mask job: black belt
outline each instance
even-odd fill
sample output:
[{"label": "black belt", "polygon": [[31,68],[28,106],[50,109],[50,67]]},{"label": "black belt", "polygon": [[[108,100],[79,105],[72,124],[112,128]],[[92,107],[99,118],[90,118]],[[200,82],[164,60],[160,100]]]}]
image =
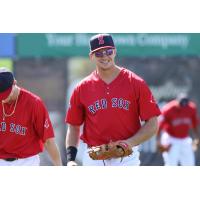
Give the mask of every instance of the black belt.
[{"label": "black belt", "polygon": [[7,158],[3,159],[3,160],[11,162],[19,159],[17,158]]}]

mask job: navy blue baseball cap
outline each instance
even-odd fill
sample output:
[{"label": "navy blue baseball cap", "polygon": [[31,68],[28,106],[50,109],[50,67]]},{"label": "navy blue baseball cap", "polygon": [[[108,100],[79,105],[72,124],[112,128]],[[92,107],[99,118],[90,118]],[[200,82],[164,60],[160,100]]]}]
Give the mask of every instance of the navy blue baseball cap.
[{"label": "navy blue baseball cap", "polygon": [[0,68],[0,101],[1,101],[7,98],[11,92],[13,83],[14,81],[14,77],[12,72],[5,68]]},{"label": "navy blue baseball cap", "polygon": [[115,46],[111,35],[109,34],[96,34],[98,35],[93,35],[95,36],[91,37],[90,42],[90,53],[92,53],[101,49],[106,48],[115,48]]},{"label": "navy blue baseball cap", "polygon": [[177,96],[177,100],[178,100],[180,105],[183,106],[183,107],[188,105],[190,99],[189,98],[188,94],[186,93],[181,93]]}]

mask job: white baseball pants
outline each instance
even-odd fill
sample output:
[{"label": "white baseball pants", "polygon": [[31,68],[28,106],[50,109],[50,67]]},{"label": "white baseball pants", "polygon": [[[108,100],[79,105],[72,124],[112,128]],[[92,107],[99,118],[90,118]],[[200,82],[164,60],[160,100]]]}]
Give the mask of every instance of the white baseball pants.
[{"label": "white baseball pants", "polygon": [[20,159],[13,161],[6,161],[2,159],[0,159],[0,166],[39,166],[40,164],[40,160],[39,155],[35,155],[27,158]]},{"label": "white baseball pants", "polygon": [[195,164],[195,157],[194,152],[192,148],[192,140],[190,137],[182,138],[184,139],[175,138],[169,135],[168,133],[164,132],[161,137],[161,144],[165,145],[167,144],[171,144],[171,147],[169,151],[163,153],[163,159],[166,167],[167,166],[176,166],[179,164],[183,166],[194,166]]}]

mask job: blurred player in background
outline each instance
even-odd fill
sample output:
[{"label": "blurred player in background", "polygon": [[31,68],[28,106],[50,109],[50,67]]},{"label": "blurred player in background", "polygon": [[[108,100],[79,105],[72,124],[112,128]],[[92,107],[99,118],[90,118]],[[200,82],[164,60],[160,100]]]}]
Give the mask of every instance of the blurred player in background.
[{"label": "blurred player in background", "polygon": [[[104,160],[92,160],[86,151],[83,156],[83,165],[89,165],[100,166],[107,165],[111,166],[118,165],[140,165],[138,146],[140,144],[152,137],[157,131],[157,116],[161,113],[145,81],[132,72],[115,64],[116,49],[111,35],[107,34],[99,34],[92,37],[90,41],[90,59],[96,64],[96,70],[78,84],[71,97],[70,102],[66,117],[66,121],[68,124],[68,128],[66,140],[67,152],[67,165],[77,165],[75,161],[80,134],[80,126],[84,123],[83,131],[81,138],[88,147],[102,146],[123,143],[123,145],[128,146],[133,149],[133,153],[130,157],[125,157],[123,161],[119,158],[115,158]],[[141,126],[140,120],[145,122],[143,126]]]},{"label": "blurred player in background", "polygon": [[[187,166],[191,166],[195,165],[195,156],[194,151],[196,151],[199,145],[199,141],[198,120],[196,104],[190,100],[186,94],[180,94],[176,99],[171,101],[165,105],[162,109],[162,114],[160,120],[159,129],[157,137],[157,145],[158,149],[162,152],[164,163],[166,166],[170,165],[174,166],[178,165]],[[193,137],[190,137],[189,133],[192,128],[193,132]]]},{"label": "blurred player in background", "polygon": [[13,73],[5,68],[0,68],[0,166],[36,166],[40,165],[39,153],[43,151],[43,146],[44,146],[51,158],[54,165],[62,165],[59,151],[54,141],[54,134],[52,125],[46,108],[40,97],[24,89],[17,86]]}]

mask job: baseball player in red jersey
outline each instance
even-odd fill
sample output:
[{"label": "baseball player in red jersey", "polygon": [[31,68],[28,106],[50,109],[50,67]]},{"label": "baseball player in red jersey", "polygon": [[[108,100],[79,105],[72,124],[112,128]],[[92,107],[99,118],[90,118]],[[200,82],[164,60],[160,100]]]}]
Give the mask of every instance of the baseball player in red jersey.
[{"label": "baseball player in red jersey", "polygon": [[54,165],[61,165],[61,160],[59,152],[56,145],[54,141],[54,134],[51,122],[50,121],[49,116],[44,104],[40,98],[32,93],[24,89],[17,86],[13,73],[5,68],[0,68],[0,99],[1,103],[0,108],[0,166],[38,166],[40,163],[39,156],[38,154],[43,151],[43,147],[44,145],[49,154],[52,160]]},{"label": "baseball player in red jersey", "polygon": [[[94,160],[90,158],[87,151],[83,154],[83,165],[96,166],[100,166],[107,165],[111,166],[120,165],[140,165],[138,145],[149,139],[151,137],[157,132],[157,116],[161,113],[145,81],[132,72],[122,67],[117,66],[114,61],[116,54],[116,49],[111,35],[107,34],[99,34],[94,36],[90,40],[90,59],[96,64],[96,70],[78,84],[72,94],[66,116],[66,123],[68,123],[68,127],[66,139],[67,155],[67,165],[72,166],[77,165],[75,161],[79,139],[79,137],[90,147],[107,144],[117,144],[121,143],[125,144],[133,149],[133,154],[122,159],[116,158],[105,160]],[[83,123],[83,132],[80,137],[80,127]],[[141,126],[141,121],[145,122],[143,126]]]},{"label": "baseball player in red jersey", "polygon": [[[198,123],[197,110],[196,106],[194,102],[190,101],[186,94],[180,94],[177,99],[171,101],[164,106],[162,110],[162,115],[160,121],[158,134],[157,138],[158,142],[158,147],[167,147],[163,153],[163,157],[165,165],[170,165],[174,166],[179,164],[185,166],[191,166],[195,165],[194,149],[196,150],[198,146],[199,142]],[[194,133],[194,137],[193,141],[189,134],[190,129],[193,129]]]}]

